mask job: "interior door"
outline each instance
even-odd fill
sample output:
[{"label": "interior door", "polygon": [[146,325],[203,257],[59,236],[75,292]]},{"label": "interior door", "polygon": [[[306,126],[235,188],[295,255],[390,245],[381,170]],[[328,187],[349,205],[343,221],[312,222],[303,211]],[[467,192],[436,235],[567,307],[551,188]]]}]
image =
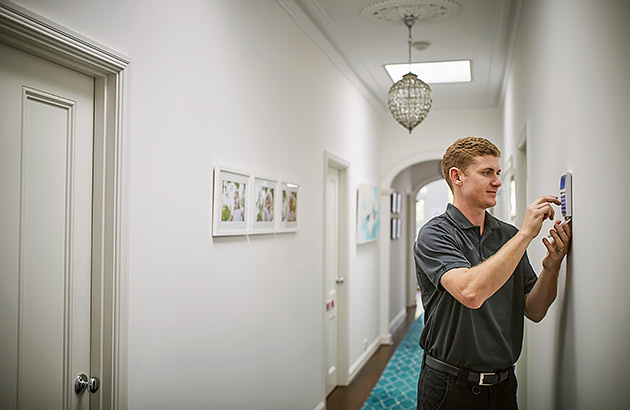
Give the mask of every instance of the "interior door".
[{"label": "interior door", "polygon": [[90,333],[91,246],[93,123],[94,82],[93,78],[7,46],[0,43],[0,231],[0,408],[8,409],[88,409],[90,400],[87,392],[75,393],[75,377],[82,373],[90,376]]},{"label": "interior door", "polygon": [[339,216],[339,170],[329,167],[326,188],[325,248],[325,272],[326,294],[325,306],[326,310],[326,396],[337,386],[338,350],[338,318],[337,287],[343,280],[339,275],[339,230],[338,226]]}]

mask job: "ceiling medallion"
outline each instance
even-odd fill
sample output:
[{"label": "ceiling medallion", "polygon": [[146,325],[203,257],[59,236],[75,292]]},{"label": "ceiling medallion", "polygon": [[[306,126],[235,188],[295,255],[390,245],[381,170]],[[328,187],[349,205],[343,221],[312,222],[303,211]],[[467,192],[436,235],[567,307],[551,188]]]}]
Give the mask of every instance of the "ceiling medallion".
[{"label": "ceiling medallion", "polygon": [[374,21],[381,23],[400,23],[405,16],[415,16],[417,21],[425,23],[440,20],[456,14],[462,8],[459,4],[451,0],[384,0],[370,5],[362,10],[361,15]]}]

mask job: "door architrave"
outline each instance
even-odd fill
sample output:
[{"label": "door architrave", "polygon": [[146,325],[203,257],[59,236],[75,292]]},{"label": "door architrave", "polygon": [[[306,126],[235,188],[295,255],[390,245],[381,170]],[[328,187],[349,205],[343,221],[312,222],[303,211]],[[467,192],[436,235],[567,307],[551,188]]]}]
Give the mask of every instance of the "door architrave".
[{"label": "door architrave", "polygon": [[[348,342],[349,336],[348,332],[349,324],[348,288],[349,270],[349,233],[346,221],[349,220],[348,177],[349,162],[325,150],[324,154],[323,205],[324,213],[322,218],[326,218],[326,185],[328,178],[328,168],[338,169],[339,175],[339,222],[338,226],[339,232],[338,255],[339,275],[344,276],[346,281],[343,286],[339,286],[337,294],[338,323],[337,358],[337,385],[345,386],[350,383],[348,352],[349,346]],[[324,301],[327,297],[326,280],[326,273],[323,268],[322,276],[322,357],[326,357],[326,338],[327,334],[326,323],[326,312],[323,307]],[[325,391],[327,370],[325,360],[322,360],[322,402],[326,403],[326,396]]]},{"label": "door architrave", "polygon": [[90,408],[127,410],[127,371],[128,287],[126,213],[126,180],[124,176],[124,148],[123,127],[125,92],[125,81],[130,59],[99,44],[6,0],[0,0],[0,42],[92,77],[95,81],[94,122],[92,279],[91,372],[100,375],[101,384],[100,394],[95,394],[91,399]]}]

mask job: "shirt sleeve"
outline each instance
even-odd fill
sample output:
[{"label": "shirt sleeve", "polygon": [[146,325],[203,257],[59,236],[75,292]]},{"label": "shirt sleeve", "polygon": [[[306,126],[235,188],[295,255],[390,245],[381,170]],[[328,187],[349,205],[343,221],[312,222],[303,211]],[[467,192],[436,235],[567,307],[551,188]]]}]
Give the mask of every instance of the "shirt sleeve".
[{"label": "shirt sleeve", "polygon": [[534,271],[528,258],[527,252],[525,252],[523,259],[520,261],[523,265],[522,269],[523,273],[523,277],[524,293],[526,295],[531,291],[537,280],[537,276]]},{"label": "shirt sleeve", "polygon": [[444,273],[456,268],[470,268],[471,264],[464,256],[463,250],[453,235],[438,226],[425,226],[421,231],[416,242],[414,249],[415,259],[419,269],[437,289],[443,290],[440,281]]}]

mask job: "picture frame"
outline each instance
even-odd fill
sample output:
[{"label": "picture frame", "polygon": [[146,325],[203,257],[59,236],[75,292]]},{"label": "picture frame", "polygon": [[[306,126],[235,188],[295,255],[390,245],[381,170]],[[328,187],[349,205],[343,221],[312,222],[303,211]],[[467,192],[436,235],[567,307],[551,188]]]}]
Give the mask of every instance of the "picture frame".
[{"label": "picture frame", "polygon": [[298,228],[299,216],[299,204],[298,197],[299,185],[287,182],[280,182],[279,196],[278,200],[279,204],[280,217],[278,221],[278,226],[277,231],[281,233],[292,232],[296,232]]},{"label": "picture frame", "polygon": [[390,230],[391,235],[390,236],[392,240],[395,240],[400,238],[401,237],[402,229],[402,222],[401,218],[395,217],[396,218],[391,218],[391,232]]},{"label": "picture frame", "polygon": [[277,231],[280,212],[278,196],[280,192],[278,180],[256,176],[254,176],[252,186],[253,193],[250,211],[250,219],[249,234],[263,234],[274,233]]},{"label": "picture frame", "polygon": [[248,225],[251,214],[247,211],[250,200],[250,196],[251,174],[246,172],[231,169],[223,167],[215,167],[214,172],[214,180],[212,208],[212,236],[221,236],[244,235],[248,233]]},{"label": "picture frame", "polygon": [[402,196],[401,194],[397,192],[393,192],[391,195],[391,213],[394,214],[398,214],[401,212],[402,202]]},{"label": "picture frame", "polygon": [[390,236],[391,240],[396,240],[397,238],[397,219],[399,218],[391,218]]},{"label": "picture frame", "polygon": [[357,244],[363,244],[377,240],[380,229],[380,208],[379,191],[378,187],[367,185],[359,185],[357,189]]}]

